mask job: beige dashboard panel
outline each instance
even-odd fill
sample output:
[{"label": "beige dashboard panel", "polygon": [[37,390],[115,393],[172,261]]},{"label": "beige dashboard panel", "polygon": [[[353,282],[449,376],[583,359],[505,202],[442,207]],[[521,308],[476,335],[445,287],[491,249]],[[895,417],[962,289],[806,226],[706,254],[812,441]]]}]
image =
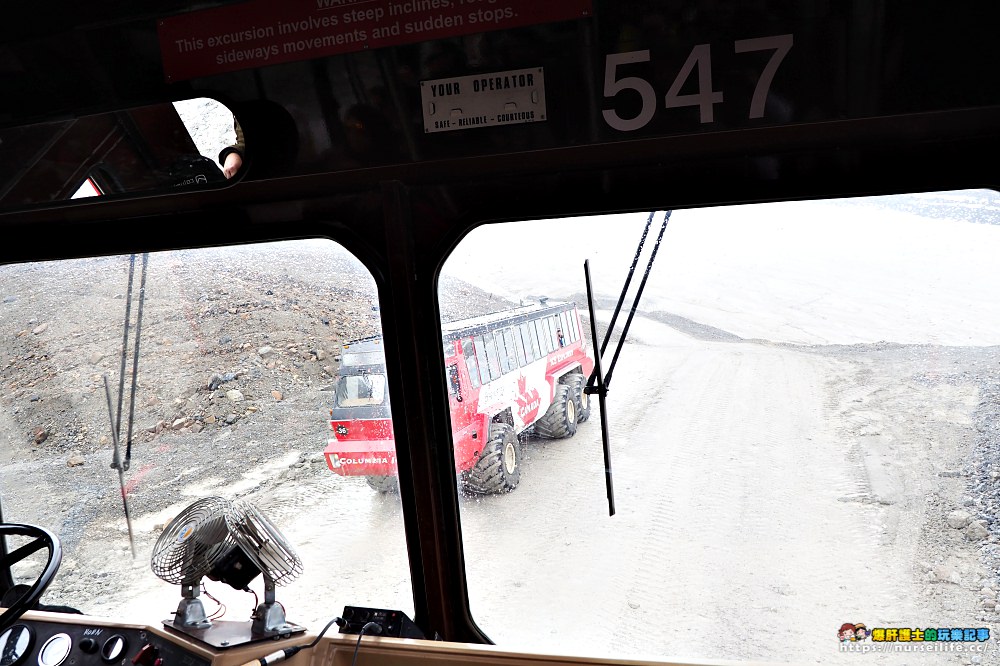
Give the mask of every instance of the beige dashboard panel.
[{"label": "beige dashboard panel", "polygon": [[[333,634],[322,638],[313,649],[303,650],[283,663],[289,666],[378,666],[430,666],[434,665],[517,666],[598,666],[615,664],[633,666],[764,666],[769,662],[748,662],[689,660],[683,661],[595,658],[512,651],[497,646],[364,636],[359,644],[356,635]],[[89,635],[125,635],[138,638],[129,645],[129,651],[121,661],[121,666],[145,666],[131,659],[142,647],[139,642],[171,647],[172,658],[156,666],[182,666],[208,663],[212,666],[261,666],[260,659],[284,648],[312,643],[316,634],[305,633],[281,640],[271,640],[220,650],[164,627],[125,623],[110,619],[91,616],[29,611],[18,621],[33,627],[40,635],[62,632],[74,638]],[[74,654],[73,666],[88,666],[88,659],[96,666],[109,666],[94,655],[87,655],[77,650]],[[28,657],[23,663],[29,666],[35,661]]]}]

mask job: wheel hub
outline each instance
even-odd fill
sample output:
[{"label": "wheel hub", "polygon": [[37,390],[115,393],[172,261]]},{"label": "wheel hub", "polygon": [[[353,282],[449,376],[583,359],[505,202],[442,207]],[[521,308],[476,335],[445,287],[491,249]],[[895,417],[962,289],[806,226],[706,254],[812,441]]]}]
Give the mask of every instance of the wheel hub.
[{"label": "wheel hub", "polygon": [[515,471],[517,462],[516,455],[516,450],[514,444],[509,442],[505,445],[503,453],[503,462],[505,471],[509,475]]}]

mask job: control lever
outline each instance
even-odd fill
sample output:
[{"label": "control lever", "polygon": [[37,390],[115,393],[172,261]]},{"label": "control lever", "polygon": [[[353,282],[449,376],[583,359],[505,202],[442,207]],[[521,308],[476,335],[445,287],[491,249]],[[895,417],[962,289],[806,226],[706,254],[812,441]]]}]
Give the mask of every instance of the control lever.
[{"label": "control lever", "polygon": [[159,651],[153,644],[146,643],[130,661],[135,666],[159,666],[158,662],[163,663],[159,656]]}]

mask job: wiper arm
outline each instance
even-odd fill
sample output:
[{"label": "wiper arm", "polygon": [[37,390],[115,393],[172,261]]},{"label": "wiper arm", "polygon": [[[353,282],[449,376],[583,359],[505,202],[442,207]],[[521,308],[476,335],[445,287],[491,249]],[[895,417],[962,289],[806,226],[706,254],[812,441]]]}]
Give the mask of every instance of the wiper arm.
[{"label": "wiper arm", "polygon": [[633,301],[606,375],[603,373],[602,358],[606,350],[641,254],[655,211],[651,212],[648,218],[635,255],[603,342],[598,349],[597,338],[596,317],[589,264],[589,260],[584,261],[584,268],[591,332],[595,360],[594,367],[583,391],[589,395],[597,394],[601,418],[602,440],[605,468],[605,477],[610,517],[615,514],[615,509],[606,403],[606,397],[609,387],[611,376],[625,340],[671,215],[672,211],[667,210],[655,244],[653,248],[635,297]]},{"label": "wiper arm", "polygon": [[[609,385],[613,370],[618,358],[625,340],[650,272],[672,212],[668,210],[665,214],[656,242],[653,248],[643,276],[632,304],[621,334],[605,379],[605,384]],[[628,280],[622,294],[622,299],[628,286]],[[607,336],[611,334],[610,327]],[[628,279],[631,280],[631,271]],[[646,238],[644,233],[643,240]],[[632,270],[634,272],[634,263]]]},{"label": "wiper arm", "polygon": [[602,351],[596,347],[597,338],[596,319],[593,298],[592,285],[589,264],[589,260],[585,260],[584,267],[592,341],[594,349],[594,369],[591,375],[590,382],[596,382],[596,387],[592,387],[589,382],[584,391],[588,394],[597,394],[599,406],[602,435],[602,445],[604,457],[606,487],[609,511],[609,516],[615,515],[615,507],[610,452],[609,434],[606,405],[607,388],[603,374],[601,361]]},{"label": "wiper arm", "polygon": [[651,211],[647,219],[645,226],[638,244],[637,249],[615,308],[603,341],[600,348],[602,356],[605,353],[629,287],[655,214],[655,211]]},{"label": "wiper arm", "polygon": [[[644,274],[636,295],[631,306],[630,312],[620,337],[605,379],[605,385],[609,384],[611,375],[640,299],[654,260],[670,218],[672,211],[667,210],[654,247],[645,269]],[[606,351],[636,268],[654,216],[656,211],[652,211],[649,215],[630,268],[600,349],[602,356]],[[593,371],[588,380],[587,388],[593,388],[596,375]]]},{"label": "wiper arm", "polygon": [[[124,460],[116,460],[113,467],[117,464],[122,466],[123,471],[129,471],[131,456],[132,436],[139,355],[139,346],[141,338],[141,329],[148,261],[148,253],[143,253],[142,264],[135,329],[135,335],[130,392],[130,402],[126,443],[126,450]],[[132,253],[130,260],[121,356],[117,413],[117,419],[113,419],[112,426],[120,440],[121,422],[127,357],[130,333],[130,324],[135,261],[136,255]]]},{"label": "wiper arm", "polygon": [[124,460],[120,454],[120,437],[126,367],[129,343],[134,273],[136,254],[130,256],[127,296],[123,331],[117,411],[117,419],[113,408],[110,385],[107,375],[104,376],[105,387],[114,449],[111,467],[117,471],[133,559],[137,556],[123,473],[130,468],[133,428],[141,330],[148,262],[148,253],[142,253],[142,266],[137,308],[130,388],[128,424]]},{"label": "wiper arm", "polygon": [[124,470],[119,452],[119,440],[112,409],[112,402],[110,386],[106,373],[104,377],[105,389],[110,419],[113,444],[113,461],[110,466],[117,470],[119,481],[125,516],[127,524],[130,543],[133,559],[135,559],[136,555],[134,539],[132,526],[123,474]]}]

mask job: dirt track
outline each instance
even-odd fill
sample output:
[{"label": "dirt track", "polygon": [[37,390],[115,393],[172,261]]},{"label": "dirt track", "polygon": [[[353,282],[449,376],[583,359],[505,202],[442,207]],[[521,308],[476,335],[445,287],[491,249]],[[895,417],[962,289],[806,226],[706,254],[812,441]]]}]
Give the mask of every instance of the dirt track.
[{"label": "dirt track", "polygon": [[[555,639],[537,631],[540,616],[576,653],[640,653],[691,658],[847,663],[858,655],[837,655],[836,628],[846,621],[882,626],[996,625],[996,615],[982,611],[985,598],[995,599],[995,584],[979,551],[997,539],[969,540],[964,531],[947,526],[948,516],[967,502],[968,480],[958,468],[971,452],[979,387],[954,379],[994,353],[990,351],[853,348],[805,350],[753,343],[698,343],[649,321],[623,356],[611,414],[618,514],[608,518],[594,423],[583,441],[544,444],[531,453],[524,482],[505,510],[504,543],[529,545],[530,570],[520,570],[498,589],[493,576],[505,559],[495,542],[485,538],[473,552],[476,601],[494,610],[505,633],[493,636],[546,649]],[[492,533],[493,511],[476,504],[463,514],[467,534]],[[964,662],[970,655],[883,655],[887,663]],[[948,374],[918,373],[911,363],[929,351],[948,364]],[[569,608],[596,609],[585,618],[563,611]],[[559,498],[539,511],[539,497]],[[771,639],[761,640],[763,627],[769,627]],[[557,598],[551,609],[538,600]],[[587,528],[576,527],[585,515]]]}]

